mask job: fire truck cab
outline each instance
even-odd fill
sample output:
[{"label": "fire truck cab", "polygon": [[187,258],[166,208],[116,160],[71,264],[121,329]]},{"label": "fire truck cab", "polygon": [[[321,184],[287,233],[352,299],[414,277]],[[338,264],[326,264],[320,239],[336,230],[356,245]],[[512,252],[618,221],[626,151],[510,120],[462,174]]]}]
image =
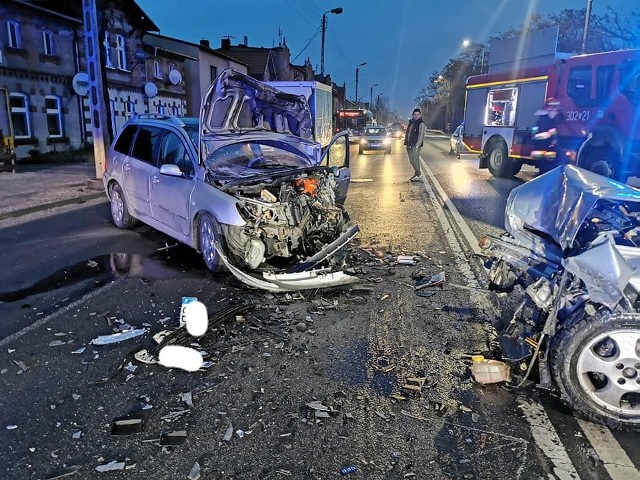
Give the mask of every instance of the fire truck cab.
[{"label": "fire truck cab", "polygon": [[[524,163],[536,166],[543,172],[563,163],[572,163],[624,182],[631,175],[640,175],[638,156],[640,149],[639,109],[640,105],[640,50],[619,51],[575,56],[556,61],[550,65],[502,73],[473,76],[467,79],[463,141],[469,150],[480,155],[480,168],[488,168],[495,177],[509,177],[517,174]],[[542,146],[537,131],[542,116],[549,112],[545,108],[551,98],[558,113],[553,130],[553,140]]]}]

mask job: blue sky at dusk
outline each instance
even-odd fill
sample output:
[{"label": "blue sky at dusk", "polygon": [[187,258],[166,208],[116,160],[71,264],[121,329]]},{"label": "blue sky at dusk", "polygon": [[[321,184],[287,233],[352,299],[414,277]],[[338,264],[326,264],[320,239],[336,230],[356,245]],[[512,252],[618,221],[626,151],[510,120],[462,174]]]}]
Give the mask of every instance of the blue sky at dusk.
[{"label": "blue sky at dusk", "polygon": [[[587,0],[303,0],[239,0],[231,1],[209,0],[136,0],[141,7],[158,26],[161,34],[197,43],[202,39],[209,39],[212,47],[217,49],[223,36],[232,36],[232,44],[241,43],[246,35],[250,46],[272,47],[280,42],[279,29],[291,52],[292,63],[302,64],[308,57],[316,72],[320,71],[321,36],[320,29],[322,14],[335,7],[344,7],[341,15],[328,14],[325,44],[325,70],[337,85],[346,84],[348,98],[353,99],[355,95],[355,69],[358,64],[367,62],[359,71],[358,95],[361,101],[369,101],[372,85],[379,84],[373,90],[374,101],[378,94],[383,94],[392,110],[403,116],[413,108],[416,98],[432,73],[441,69],[449,60],[459,55],[463,39],[479,42],[486,41],[491,34],[503,32],[512,26],[517,27],[531,13],[550,14],[569,8],[585,8]],[[638,0],[593,0],[593,13],[601,14],[610,6],[624,13]]]}]

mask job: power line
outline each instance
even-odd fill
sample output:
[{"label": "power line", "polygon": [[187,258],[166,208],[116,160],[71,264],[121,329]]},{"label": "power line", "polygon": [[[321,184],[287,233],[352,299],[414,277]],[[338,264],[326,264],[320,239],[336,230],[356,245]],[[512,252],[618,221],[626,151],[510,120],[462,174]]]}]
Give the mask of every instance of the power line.
[{"label": "power line", "polygon": [[318,35],[322,29],[319,27],[312,36],[307,43],[302,49],[290,62],[294,62],[304,51],[313,41]]}]

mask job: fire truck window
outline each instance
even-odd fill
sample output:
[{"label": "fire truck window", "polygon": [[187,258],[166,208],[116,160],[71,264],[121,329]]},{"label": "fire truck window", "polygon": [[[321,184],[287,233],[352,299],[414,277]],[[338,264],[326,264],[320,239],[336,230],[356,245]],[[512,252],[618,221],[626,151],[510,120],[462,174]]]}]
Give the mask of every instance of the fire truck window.
[{"label": "fire truck window", "polygon": [[599,66],[596,71],[596,99],[606,99],[610,96],[613,77],[615,70],[615,66],[613,65]]},{"label": "fire truck window", "polygon": [[485,121],[485,125],[504,126],[513,126],[515,122],[515,118],[517,102],[517,88],[509,88],[489,91],[487,106],[487,113]]},{"label": "fire truck window", "polygon": [[577,67],[570,70],[567,85],[567,95],[574,99],[589,99],[591,95],[592,74],[591,67],[588,66],[584,67]]}]

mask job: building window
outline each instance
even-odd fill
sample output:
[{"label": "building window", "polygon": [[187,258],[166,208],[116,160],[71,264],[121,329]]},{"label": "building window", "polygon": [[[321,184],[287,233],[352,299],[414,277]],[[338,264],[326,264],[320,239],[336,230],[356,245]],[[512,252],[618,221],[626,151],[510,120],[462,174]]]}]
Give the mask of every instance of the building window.
[{"label": "building window", "polygon": [[117,68],[121,70],[127,70],[126,47],[126,40],[124,36],[116,34],[116,51],[118,66]]},{"label": "building window", "polygon": [[50,31],[43,31],[43,38],[44,54],[50,56],[55,55],[54,40],[54,36],[52,32]]},{"label": "building window", "polygon": [[45,104],[47,121],[48,133],[49,137],[63,137],[63,129],[61,101],[60,97],[56,96],[48,95],[45,98]]},{"label": "building window", "polygon": [[162,77],[162,72],[160,64],[161,63],[156,60],[155,62],[154,60],[154,76],[159,79],[163,78]]},{"label": "building window", "polygon": [[575,100],[587,99],[591,98],[592,72],[591,66],[585,66],[583,67],[577,67],[570,70],[567,82],[566,92],[568,96]]},{"label": "building window", "polygon": [[10,93],[10,109],[15,138],[31,138],[31,128],[29,114],[29,104],[28,95],[21,93]]},{"label": "building window", "polygon": [[212,84],[218,76],[217,67],[215,66],[210,66],[210,80]]},{"label": "building window", "polygon": [[20,23],[16,21],[7,21],[8,39],[8,47],[15,48],[21,48],[21,38]]},{"label": "building window", "polygon": [[125,107],[124,115],[126,120],[128,120],[136,113],[135,110],[135,105],[133,101],[126,101],[124,105]]},{"label": "building window", "polygon": [[111,59],[111,54],[110,39],[109,32],[105,32],[104,42],[103,43],[105,54],[105,66],[108,68],[114,68]]}]

